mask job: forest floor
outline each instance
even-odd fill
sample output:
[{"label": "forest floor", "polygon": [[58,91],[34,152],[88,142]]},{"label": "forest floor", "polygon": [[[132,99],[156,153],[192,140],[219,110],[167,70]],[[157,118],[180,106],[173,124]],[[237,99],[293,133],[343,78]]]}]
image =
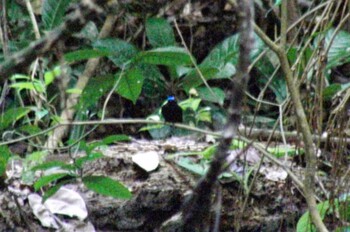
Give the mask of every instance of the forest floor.
[{"label": "forest floor", "polygon": [[[130,200],[123,200],[102,196],[86,189],[81,182],[68,185],[64,187],[81,195],[86,205],[88,216],[85,220],[80,221],[75,217],[70,217],[56,214],[52,217],[62,226],[73,228],[77,231],[158,231],[160,225],[179,210],[184,199],[200,177],[179,166],[181,159],[189,160],[199,163],[202,157],[196,155],[190,155],[186,152],[196,152],[201,151],[212,144],[204,142],[199,142],[187,137],[154,141],[136,140],[126,143],[119,143],[109,147],[99,148],[105,157],[89,163],[82,172],[97,175],[104,175],[119,181],[129,189],[133,195]],[[305,210],[305,202],[297,189],[283,172],[272,164],[264,161],[261,167],[254,184],[250,191],[248,190],[261,156],[256,151],[248,149],[246,156],[235,156],[230,170],[238,175],[228,175],[220,179],[222,195],[220,231],[249,231],[295,231],[297,221]],[[1,189],[0,200],[1,206],[0,231],[53,231],[57,229],[43,227],[33,213],[33,207],[28,202],[28,195],[32,194],[34,190],[20,181],[20,176],[13,175],[8,181],[10,187]],[[160,162],[156,170],[149,172],[145,171],[133,163],[132,156],[138,153],[144,153],[146,159],[149,152],[156,152],[160,158]],[[72,158],[66,154],[48,156],[49,160],[59,160],[67,162]],[[239,178],[239,173],[249,172],[246,170],[253,170],[248,178]],[[15,163],[12,168],[21,170],[21,163]],[[171,156],[184,152],[188,155]],[[246,206],[242,205],[246,199]]]}]

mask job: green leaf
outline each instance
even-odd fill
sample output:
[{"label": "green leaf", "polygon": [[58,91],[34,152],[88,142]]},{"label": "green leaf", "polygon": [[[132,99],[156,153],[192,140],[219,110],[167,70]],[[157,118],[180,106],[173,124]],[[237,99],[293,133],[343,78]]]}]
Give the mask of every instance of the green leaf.
[{"label": "green leaf", "polygon": [[4,145],[3,145],[1,146],[0,147],[0,176],[3,176],[6,170],[7,163],[9,159],[12,155],[12,154],[8,147]]},{"label": "green leaf", "polygon": [[76,158],[75,164],[77,168],[81,169],[86,162],[95,160],[103,157],[103,154],[101,152],[97,152],[95,153],[91,153],[85,156],[81,157],[77,159]]},{"label": "green leaf", "polygon": [[58,174],[53,174],[40,177],[34,184],[34,188],[36,192],[37,191],[42,187],[47,185],[54,181],[56,181],[63,178],[64,177],[69,176],[68,174],[64,173],[56,173]]},{"label": "green leaf", "polygon": [[55,67],[53,70],[46,72],[45,72],[44,76],[45,84],[46,86],[53,82],[53,79],[54,81],[55,77],[57,77],[61,75],[61,70],[60,66]]},{"label": "green leaf", "polygon": [[[97,39],[98,38],[99,30],[96,25],[95,22],[91,21],[89,22],[88,22],[82,30],[78,33],[76,35],[82,38],[89,39],[87,40],[93,41]],[[98,23],[97,21],[96,23]]]},{"label": "green leaf", "polygon": [[82,179],[82,180],[85,186],[89,189],[95,192],[106,196],[110,196],[114,198],[129,199],[130,199],[132,195],[131,194],[129,190],[119,182],[112,179],[108,177],[100,176],[87,176]]},{"label": "green leaf", "polygon": [[323,92],[323,96],[324,100],[326,100],[327,101],[332,99],[332,97],[342,89],[341,86],[341,84],[335,83],[337,84],[332,84],[326,87]]},{"label": "green leaf", "polygon": [[143,86],[142,93],[145,94],[145,97],[156,99],[158,97],[166,95],[166,91],[167,91],[163,76],[156,65],[146,64],[139,64],[138,66],[145,80]]},{"label": "green leaf", "polygon": [[[187,93],[192,88],[194,88],[204,83],[198,72],[196,69],[194,69],[188,73],[183,79],[183,87]],[[205,80],[213,79],[216,74],[219,73],[220,70],[218,68],[210,66],[201,65],[199,68],[200,71]]]},{"label": "green leaf", "polygon": [[35,166],[30,170],[34,171],[43,170],[47,170],[55,167],[60,168],[64,170],[72,171],[75,170],[74,166],[70,164],[66,164],[65,162],[59,161],[49,161]]},{"label": "green leaf", "polygon": [[197,111],[199,107],[199,105],[201,101],[201,99],[199,98],[190,98],[186,100],[180,102],[179,105],[182,109],[186,109],[189,108],[193,110],[193,111]]},{"label": "green leaf", "polygon": [[245,148],[248,144],[245,142],[241,140],[235,139],[233,139],[232,142],[230,149],[233,150],[237,149],[241,149]]},{"label": "green leaf", "polygon": [[200,108],[196,114],[196,120],[199,122],[207,122],[211,123],[212,122],[211,113],[211,108],[209,107],[203,107],[205,108]]},{"label": "green leaf", "polygon": [[103,76],[100,76],[92,78],[90,78],[88,83],[86,87],[85,87],[79,100],[78,108],[80,112],[84,112],[88,109],[95,107],[99,99],[107,92],[112,89],[113,86],[115,82],[115,78],[111,75],[107,75]]},{"label": "green leaf", "polygon": [[134,62],[142,62],[150,64],[163,65],[169,66],[184,65],[191,65],[192,61],[190,56],[186,51],[184,48],[170,46],[172,47],[163,47],[141,52],[134,58]]},{"label": "green leaf", "polygon": [[275,147],[268,147],[267,151],[274,155],[278,158],[284,157],[287,153],[288,156],[294,156],[304,152],[304,151],[302,148],[298,149],[295,148],[295,146],[291,146],[287,144],[286,145],[282,145],[282,144]]},{"label": "green leaf", "polygon": [[11,76],[10,79],[11,80],[15,81],[20,80],[30,80],[30,77],[26,75],[20,74],[15,74]]},{"label": "green leaf", "polygon": [[33,80],[29,82],[17,82],[10,85],[11,88],[14,88],[20,90],[18,91],[22,91],[24,89],[34,91],[38,91],[36,92],[43,93],[45,91],[45,87],[41,81],[37,80],[33,79],[35,80]]},{"label": "green leaf", "polygon": [[46,0],[43,2],[42,11],[42,20],[46,30],[51,30],[59,25],[63,22],[63,18],[66,10],[69,6],[70,0]]},{"label": "green leaf", "polygon": [[[339,31],[337,35],[334,38],[331,45],[329,50],[327,59],[328,61],[327,65],[327,69],[349,62],[350,62],[350,33],[343,31]],[[334,32],[333,28],[327,32],[325,39],[325,47],[328,47],[331,41],[331,38]]]},{"label": "green leaf", "polygon": [[35,107],[33,110],[34,110],[36,118],[40,120],[49,114],[49,111],[47,109],[43,108],[40,109]]},{"label": "green leaf", "polygon": [[227,63],[232,63],[230,64],[236,65],[238,60],[239,52],[239,35],[237,34],[230,37],[229,37],[219,44],[211,51],[201,64],[200,66],[209,67],[215,67],[221,70]]},{"label": "green leaf", "polygon": [[70,182],[72,180],[63,180],[51,187],[46,190],[43,196],[43,202],[44,202],[49,198],[55,194],[62,186]]},{"label": "green leaf", "polygon": [[211,158],[215,153],[217,149],[217,145],[212,145],[208,147],[203,151],[199,153],[204,157],[202,158],[204,158],[208,160],[211,159]]},{"label": "green leaf", "polygon": [[117,74],[116,73],[116,78],[121,78],[118,86],[116,90],[116,92],[125,98],[130,100],[135,104],[141,92],[143,84],[144,78],[142,75],[141,71],[137,68],[132,68],[134,69],[128,69],[125,73],[125,74],[121,76]]},{"label": "green leaf", "polygon": [[67,89],[66,92],[66,93],[73,94],[81,94],[83,91],[81,89],[77,88],[69,88],[71,89]]},{"label": "green leaf", "polygon": [[32,125],[26,124],[28,125],[24,125],[20,127],[19,128],[20,131],[28,134],[31,135],[39,133],[42,131],[38,126]]},{"label": "green leaf", "polygon": [[131,59],[135,57],[138,52],[138,50],[131,44],[125,41],[118,39],[106,38],[108,39],[102,39],[98,40],[93,43],[93,47],[100,50],[100,51],[107,52],[114,54],[108,57],[115,65],[121,68],[123,68]]},{"label": "green leaf", "polygon": [[46,150],[42,150],[40,151],[36,151],[30,154],[27,154],[25,158],[25,162],[27,166],[29,168],[42,163],[44,162],[48,154],[48,151]]},{"label": "green leaf", "polygon": [[168,21],[162,18],[148,18],[146,22],[146,34],[149,41],[151,45],[155,48],[161,47],[172,46],[176,44],[175,39],[174,33],[172,28]]},{"label": "green leaf", "polygon": [[107,137],[102,140],[103,143],[107,145],[112,143],[124,141],[130,141],[130,137],[126,135],[121,134],[119,135],[112,135]]},{"label": "green leaf", "polygon": [[184,168],[192,172],[201,176],[205,175],[209,167],[209,165],[208,164],[203,162],[197,163],[193,162],[193,160],[189,158],[187,158],[181,157],[177,162],[177,163],[179,166]]},{"label": "green leaf", "polygon": [[[221,105],[224,103],[225,97],[225,93],[222,89],[215,87],[210,89],[213,91],[211,92],[207,87],[199,87],[198,89],[197,87],[197,91],[199,95],[199,96],[202,100],[211,102],[218,103]],[[211,93],[214,92],[214,96],[213,93]]]},{"label": "green leaf", "polygon": [[107,51],[96,50],[92,49],[82,49],[80,50],[68,53],[64,55],[64,59],[68,62],[75,62],[89,59],[94,58],[109,56],[111,55],[111,52]]},{"label": "green leaf", "polygon": [[[316,232],[316,230],[314,226],[312,225],[311,221],[311,217],[308,211],[307,212],[303,214],[301,218],[298,220],[296,232]],[[320,215],[323,220],[330,206],[329,201],[325,201],[318,204],[317,205],[317,209],[320,214]]]},{"label": "green leaf", "polygon": [[9,126],[25,116],[31,111],[31,109],[27,107],[20,107],[18,108],[12,108],[8,110],[1,115],[0,116],[0,131],[5,129],[9,127]]}]

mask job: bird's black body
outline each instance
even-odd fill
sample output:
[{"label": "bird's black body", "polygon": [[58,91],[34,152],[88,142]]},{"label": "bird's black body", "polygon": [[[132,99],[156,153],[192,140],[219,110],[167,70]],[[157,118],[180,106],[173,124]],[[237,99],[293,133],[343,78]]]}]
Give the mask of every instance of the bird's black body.
[{"label": "bird's black body", "polygon": [[166,122],[177,123],[181,123],[182,121],[182,110],[180,106],[177,103],[174,97],[173,96],[169,96],[168,98],[168,102],[162,107],[162,114]]}]

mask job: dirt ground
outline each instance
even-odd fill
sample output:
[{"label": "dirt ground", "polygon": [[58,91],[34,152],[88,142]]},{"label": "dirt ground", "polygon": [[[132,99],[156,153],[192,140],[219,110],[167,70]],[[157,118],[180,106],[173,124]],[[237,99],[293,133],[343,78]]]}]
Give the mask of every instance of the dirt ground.
[{"label": "dirt ground", "polygon": [[[90,163],[85,167],[84,172],[96,175],[105,175],[121,182],[132,192],[133,196],[130,200],[121,200],[103,196],[92,192],[84,187],[82,183],[70,184],[66,187],[73,189],[81,195],[85,202],[88,210],[88,217],[81,224],[88,223],[97,231],[159,231],[160,226],[180,209],[182,202],[200,177],[175,164],[179,158],[173,159],[166,159],[171,154],[181,152],[191,152],[204,150],[209,144],[202,142],[197,142],[188,138],[172,138],[167,140],[158,141],[136,140],[126,143],[122,143],[101,149],[105,157]],[[259,174],[249,195],[245,194],[244,188],[239,181],[221,179],[222,195],[220,231],[226,231],[284,231],[295,231],[297,221],[305,209],[305,205],[298,191],[288,178],[281,181],[272,181]],[[28,186],[22,184],[19,180],[11,179],[9,188],[3,188],[1,195],[1,206],[0,231],[56,231],[52,229],[43,227],[33,214],[27,198],[28,194],[35,191]],[[160,164],[156,170],[148,173],[133,163],[131,159],[133,154],[142,152],[146,153],[153,150],[160,155]],[[70,159],[68,155],[52,155],[48,159],[66,161]],[[55,215],[67,223],[77,223],[77,219],[65,216]],[[247,202],[243,210],[243,201]],[[199,159],[195,155],[191,159]],[[243,161],[237,160],[237,165]]]}]

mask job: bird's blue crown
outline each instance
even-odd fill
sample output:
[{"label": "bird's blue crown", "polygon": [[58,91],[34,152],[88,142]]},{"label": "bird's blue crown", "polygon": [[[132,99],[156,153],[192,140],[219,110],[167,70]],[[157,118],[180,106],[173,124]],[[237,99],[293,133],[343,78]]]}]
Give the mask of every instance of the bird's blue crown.
[{"label": "bird's blue crown", "polygon": [[168,96],[167,100],[170,101],[175,101],[175,97],[173,95],[169,95],[171,96]]}]

